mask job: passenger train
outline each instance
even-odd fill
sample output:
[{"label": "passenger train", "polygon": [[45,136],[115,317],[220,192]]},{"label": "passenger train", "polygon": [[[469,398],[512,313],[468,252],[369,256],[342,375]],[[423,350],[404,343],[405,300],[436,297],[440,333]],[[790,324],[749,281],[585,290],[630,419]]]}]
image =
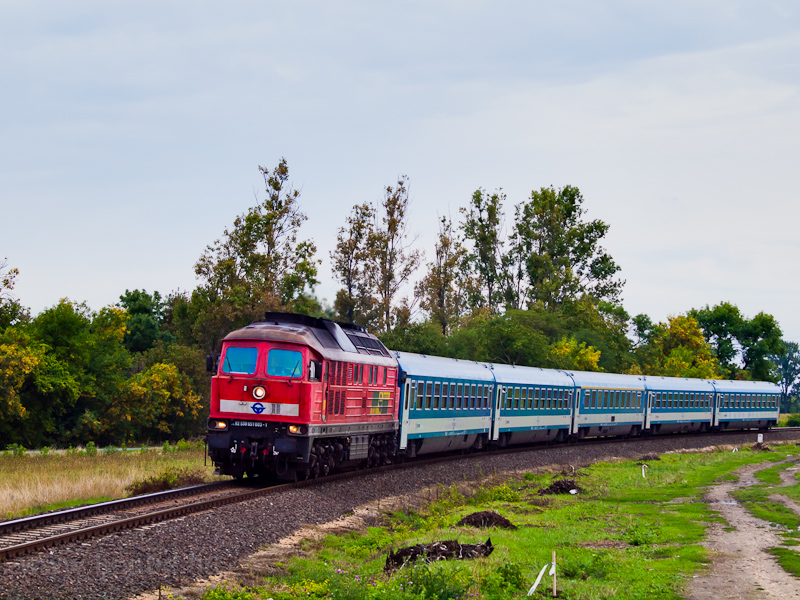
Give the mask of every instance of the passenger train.
[{"label": "passenger train", "polygon": [[213,372],[207,439],[209,455],[221,473],[241,477],[267,476],[282,480],[317,477],[339,468],[376,466],[431,453],[543,442],[561,442],[601,436],[629,436],[755,428],[766,429],[778,423],[780,387],[768,382],[707,380],[558,370],[479,362],[391,351],[361,326],[288,313],[266,313],[265,319],[225,336],[220,355],[207,357],[207,369]]}]

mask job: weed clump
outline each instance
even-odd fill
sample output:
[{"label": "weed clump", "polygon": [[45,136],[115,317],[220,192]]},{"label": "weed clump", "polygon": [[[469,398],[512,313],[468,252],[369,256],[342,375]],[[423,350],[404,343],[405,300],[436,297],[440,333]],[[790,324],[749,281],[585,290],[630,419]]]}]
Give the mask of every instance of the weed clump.
[{"label": "weed clump", "polygon": [[658,454],[653,452],[645,454],[639,459],[639,462],[657,461],[661,460]]},{"label": "weed clump", "polygon": [[490,527],[497,527],[507,529],[518,529],[511,521],[494,511],[481,511],[465,516],[455,525],[460,526],[468,526],[481,528]]},{"label": "weed clump", "polygon": [[762,442],[757,442],[751,446],[751,451],[757,451],[776,452],[773,448],[767,444]]},{"label": "weed clump", "polygon": [[160,473],[141,480],[135,480],[124,489],[131,495],[140,495],[154,493],[184,487],[195,485],[199,485],[205,482],[204,478],[201,471],[186,468],[182,469],[176,468],[169,468]]}]

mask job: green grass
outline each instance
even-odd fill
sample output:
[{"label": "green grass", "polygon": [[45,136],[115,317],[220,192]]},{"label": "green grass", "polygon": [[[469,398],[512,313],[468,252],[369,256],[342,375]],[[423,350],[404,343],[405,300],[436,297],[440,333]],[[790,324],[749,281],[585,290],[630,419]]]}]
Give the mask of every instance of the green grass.
[{"label": "green grass", "polygon": [[[698,500],[704,488],[743,465],[784,458],[795,447],[779,447],[775,455],[745,451],[663,455],[661,461],[652,461],[644,478],[640,466],[630,461],[599,463],[583,470],[576,478],[583,492],[574,496],[538,496],[537,491],[561,476],[529,472],[518,480],[492,485],[441,487],[438,500],[418,510],[400,510],[389,516],[385,526],[308,542],[303,547],[303,556],[293,558],[263,579],[264,585],[243,590],[255,599],[289,600],[295,598],[382,598],[404,600],[427,598],[521,598],[555,549],[557,554],[559,597],[587,600],[615,597],[621,600],[647,598],[676,600],[683,597],[683,582],[710,560],[700,543],[710,522],[722,520]],[[451,539],[466,543],[484,542],[490,536],[496,550],[488,558],[471,561],[442,561],[429,565],[420,564],[389,575],[382,572],[388,551],[409,545]],[[455,526],[462,517],[478,510],[495,510],[519,526],[517,530],[484,530]],[[536,597],[544,597],[541,585]]]},{"label": "green grass", "polygon": [[196,444],[185,443],[178,446],[142,451],[107,450],[89,452],[74,450],[63,453],[48,452],[44,455],[12,455],[0,456],[0,519],[11,519],[47,511],[125,497],[129,495],[125,488],[133,483],[166,473],[190,471],[200,473],[207,480],[214,479],[212,465],[204,466],[204,453],[201,445],[198,449]]},{"label": "green grass", "polygon": [[770,549],[769,552],[776,557],[782,568],[796,577],[800,578],[800,553],[786,548],[776,547]]},{"label": "green grass", "polygon": [[754,472],[755,477],[766,483],[739,490],[733,491],[732,494],[754,517],[782,527],[785,531],[781,533],[788,543],[793,538],[800,538],[800,516],[781,503],[769,499],[770,495],[777,493],[800,501],[800,483],[790,486],[782,486],[780,475],[781,471],[796,465],[796,463],[784,463]]}]

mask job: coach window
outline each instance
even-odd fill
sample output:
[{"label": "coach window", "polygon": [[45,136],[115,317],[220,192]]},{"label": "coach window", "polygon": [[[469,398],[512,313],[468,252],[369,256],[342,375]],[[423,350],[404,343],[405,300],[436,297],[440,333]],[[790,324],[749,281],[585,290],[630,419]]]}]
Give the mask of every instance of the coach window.
[{"label": "coach window", "polygon": [[455,406],[456,410],[461,408],[462,398],[462,390],[463,386],[460,382],[457,386],[457,396]]},{"label": "coach window", "polygon": [[408,393],[405,398],[405,409],[407,410],[414,407],[414,398],[416,387],[412,381],[408,388]]},{"label": "coach window", "polygon": [[526,409],[530,409],[530,400],[528,396],[529,389],[525,386],[521,391],[521,408]]},{"label": "coach window", "polygon": [[449,408],[453,410],[456,406],[455,401],[456,403],[456,383],[452,382],[451,381],[449,394],[450,398],[449,403]]},{"label": "coach window", "polygon": [[439,409],[440,405],[440,394],[441,390],[439,381],[434,384],[433,403],[433,409]]},{"label": "coach window", "polygon": [[447,382],[442,383],[441,402],[441,409],[448,409],[449,387],[449,383]]}]

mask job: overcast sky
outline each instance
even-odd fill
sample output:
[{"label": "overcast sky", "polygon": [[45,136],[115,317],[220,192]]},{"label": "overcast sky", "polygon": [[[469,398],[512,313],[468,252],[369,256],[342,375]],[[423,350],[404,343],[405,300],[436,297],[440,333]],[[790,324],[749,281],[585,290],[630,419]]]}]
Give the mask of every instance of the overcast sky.
[{"label": "overcast sky", "polygon": [[438,215],[457,215],[477,187],[505,189],[509,211],[541,186],[576,185],[582,190],[589,216],[611,224],[605,245],[622,269],[625,309],[661,320],[692,308],[729,300],[750,317],[761,310],[776,315],[787,339],[800,340],[800,274],[797,195],[800,152],[800,23],[798,2],[475,1],[373,2],[36,1],[4,0],[0,9],[0,256],[20,269],[15,296],[36,313],[66,297],[98,308],[116,302],[126,288],[166,292],[195,288],[194,262],[263,188],[257,166],[273,167],[284,156],[309,218],[300,235],[315,239],[323,262],[317,295],[332,302],[337,287],[328,270],[336,232],[354,203],[380,200],[383,188],[408,174],[416,246],[431,255]]}]

